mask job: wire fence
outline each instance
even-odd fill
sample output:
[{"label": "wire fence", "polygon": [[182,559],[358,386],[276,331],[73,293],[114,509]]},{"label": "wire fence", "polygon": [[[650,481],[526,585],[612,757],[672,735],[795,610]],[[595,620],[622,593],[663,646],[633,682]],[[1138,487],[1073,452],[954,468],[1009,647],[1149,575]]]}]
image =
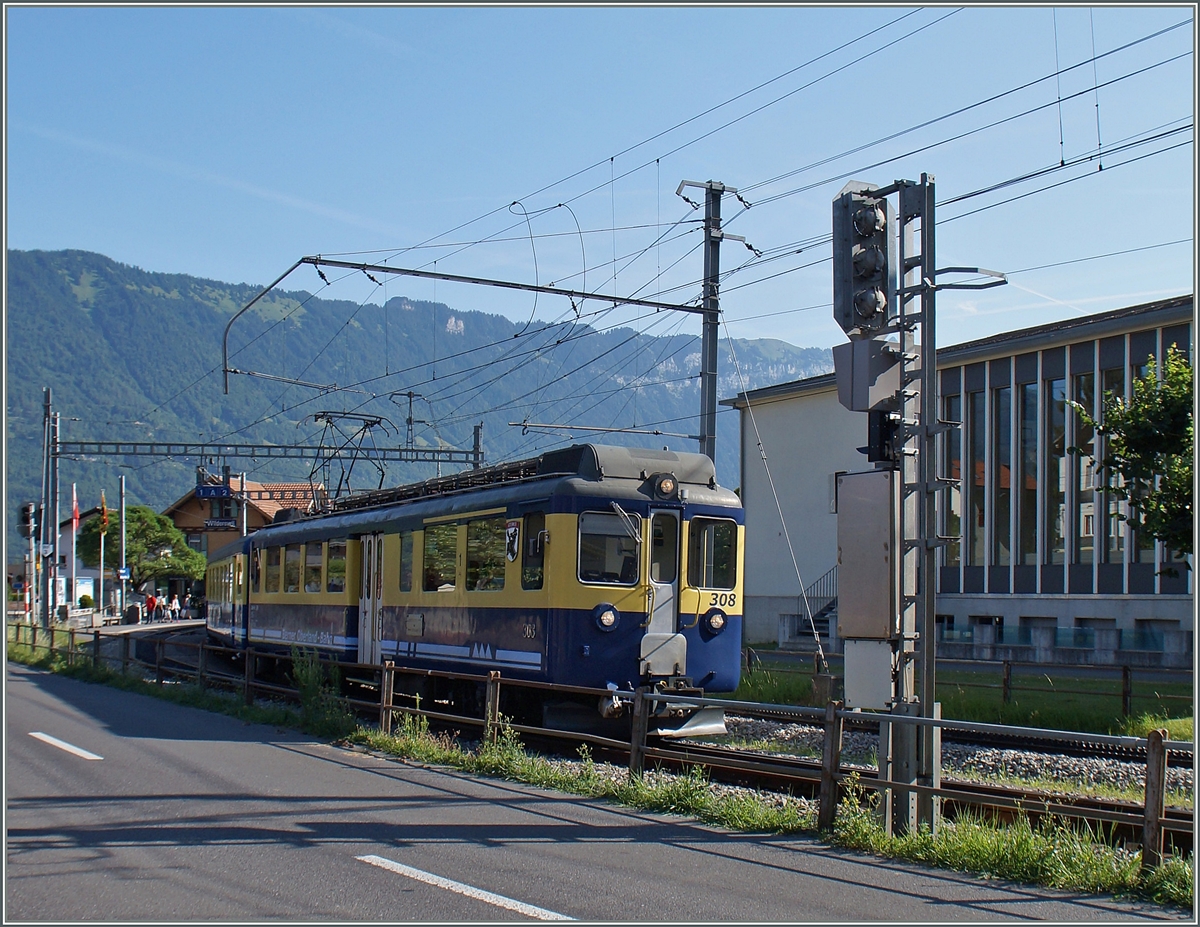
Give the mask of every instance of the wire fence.
[{"label": "wire fence", "polygon": [[[1068,664],[1048,664],[1007,661],[981,662],[967,670],[953,672],[952,681],[944,680],[946,671],[939,669],[939,689],[946,687],[1000,691],[1002,704],[1009,704],[1021,693],[1072,695],[1108,699],[1119,696],[1122,717],[1133,716],[1135,700],[1143,702],[1193,704],[1192,694],[1178,694],[1161,691],[1163,680],[1176,684],[1192,684],[1192,673],[1186,670],[1144,669],[1125,665],[1105,667],[1120,672],[1121,692],[1115,693],[1111,687],[1097,686],[1079,689],[1080,677],[1076,675],[1080,667]],[[759,652],[749,647],[744,653],[743,672],[752,679],[757,671],[811,678],[821,671],[814,666],[790,666],[771,659],[772,651]],[[960,678],[966,674],[995,678],[994,683]],[[1032,669],[1036,673],[1020,673],[1020,669]],[[1096,668],[1090,665],[1085,668],[1092,673]],[[1055,679],[1066,680],[1061,686]]]}]

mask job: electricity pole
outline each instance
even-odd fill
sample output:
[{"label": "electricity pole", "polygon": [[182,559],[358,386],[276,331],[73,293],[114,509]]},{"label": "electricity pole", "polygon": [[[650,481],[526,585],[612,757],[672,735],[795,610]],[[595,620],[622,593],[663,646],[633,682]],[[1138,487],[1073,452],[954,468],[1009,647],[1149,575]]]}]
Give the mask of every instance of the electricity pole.
[{"label": "electricity pole", "polygon": [[744,237],[725,234],[721,228],[721,198],[724,193],[737,194],[736,189],[714,181],[703,183],[683,180],[675,192],[681,196],[685,187],[697,187],[705,189],[704,248],[704,277],[702,303],[702,342],[700,382],[701,388],[701,406],[699,436],[700,451],[715,462],[719,309],[720,242],[725,238],[745,242]]}]

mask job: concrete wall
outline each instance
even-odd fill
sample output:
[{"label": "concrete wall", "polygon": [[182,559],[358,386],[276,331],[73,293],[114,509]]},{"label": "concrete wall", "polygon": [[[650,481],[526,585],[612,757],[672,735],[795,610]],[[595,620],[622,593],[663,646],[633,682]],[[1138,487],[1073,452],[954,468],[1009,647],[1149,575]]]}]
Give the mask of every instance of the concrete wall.
[{"label": "concrete wall", "polygon": [[1057,628],[1072,628],[1092,620],[1113,621],[1117,630],[1136,630],[1142,621],[1177,622],[1181,629],[1191,630],[1193,618],[1193,597],[1188,595],[998,595],[938,594],[936,610],[938,615],[953,616],[955,628],[966,628],[978,623],[970,619],[982,616],[1002,617],[1004,627],[1022,626],[1021,618],[1054,618]]}]

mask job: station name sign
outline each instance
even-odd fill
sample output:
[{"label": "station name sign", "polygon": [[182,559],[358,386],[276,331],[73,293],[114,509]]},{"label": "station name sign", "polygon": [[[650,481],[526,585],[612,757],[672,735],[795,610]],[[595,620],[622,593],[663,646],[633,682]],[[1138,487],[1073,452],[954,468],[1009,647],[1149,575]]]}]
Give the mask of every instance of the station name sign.
[{"label": "station name sign", "polygon": [[238,523],[236,518],[211,518],[204,521],[205,529],[226,528],[237,528]]}]

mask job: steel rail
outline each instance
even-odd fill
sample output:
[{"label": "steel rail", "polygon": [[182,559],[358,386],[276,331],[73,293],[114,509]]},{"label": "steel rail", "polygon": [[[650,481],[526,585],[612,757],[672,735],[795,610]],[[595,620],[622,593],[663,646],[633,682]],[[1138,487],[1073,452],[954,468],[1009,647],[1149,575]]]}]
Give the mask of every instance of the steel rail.
[{"label": "steel rail", "polygon": [[[1022,736],[1037,740],[1049,740],[1095,744],[1144,749],[1148,743],[1147,739],[1127,736],[1107,735],[972,722],[894,715],[848,709],[842,709],[836,714],[845,720],[873,723],[899,723],[961,731]],[[653,702],[668,702],[685,704],[697,707],[724,707],[734,712],[750,713],[756,709],[787,714],[806,712],[803,716],[824,719],[824,711],[817,709],[782,708],[762,704],[679,695],[675,696],[657,693],[648,693],[644,697]],[[1194,752],[1194,742],[1170,741],[1170,747],[1181,752]]]}]

